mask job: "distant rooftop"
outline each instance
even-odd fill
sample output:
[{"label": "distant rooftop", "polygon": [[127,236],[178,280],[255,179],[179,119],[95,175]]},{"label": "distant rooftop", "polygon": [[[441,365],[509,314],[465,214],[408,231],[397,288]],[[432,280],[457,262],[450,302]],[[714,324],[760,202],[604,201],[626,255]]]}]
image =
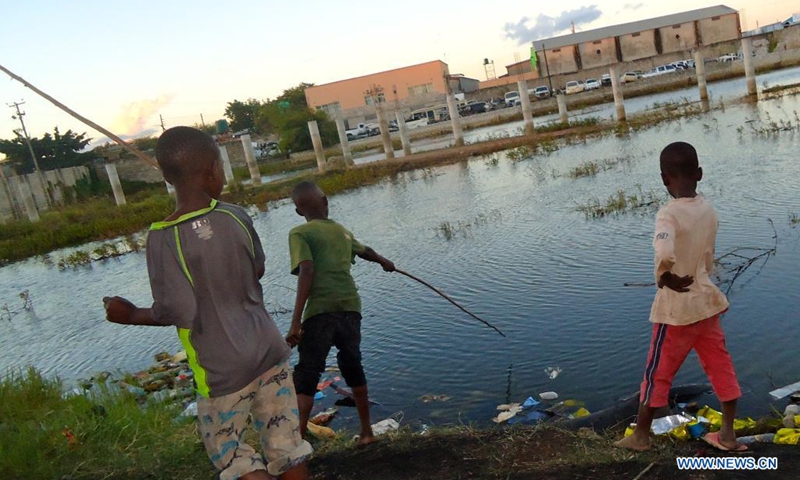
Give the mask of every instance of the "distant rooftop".
[{"label": "distant rooftop", "polygon": [[543,43],[546,49],[550,49],[600,40],[669,26],[691,22],[712,17],[738,13],[735,9],[722,5],[710,7],[632,22],[602,28],[539,40],[532,42],[536,49],[541,51]]}]

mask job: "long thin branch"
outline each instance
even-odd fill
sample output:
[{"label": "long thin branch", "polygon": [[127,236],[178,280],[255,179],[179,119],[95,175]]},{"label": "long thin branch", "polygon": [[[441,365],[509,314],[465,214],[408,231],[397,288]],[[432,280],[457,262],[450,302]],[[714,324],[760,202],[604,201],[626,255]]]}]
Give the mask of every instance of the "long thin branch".
[{"label": "long thin branch", "polygon": [[396,272],[406,276],[418,282],[432,290],[444,298],[464,312],[491,328],[504,337],[506,337],[506,335],[493,325],[477,316],[460,305],[435,287],[415,276],[399,269],[395,269]]},{"label": "long thin branch", "polygon": [[21,77],[12,72],[0,64],[0,69],[7,74],[13,79],[16,80],[70,115],[87,125],[110,138],[128,151],[156,169],[160,169],[156,161],[108,130],[77,113],[46,93],[37,88]]}]

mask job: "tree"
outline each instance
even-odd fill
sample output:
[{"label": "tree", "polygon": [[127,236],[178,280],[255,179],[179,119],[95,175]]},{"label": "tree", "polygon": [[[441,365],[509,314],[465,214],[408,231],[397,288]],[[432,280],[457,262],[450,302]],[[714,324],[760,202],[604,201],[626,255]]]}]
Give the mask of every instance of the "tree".
[{"label": "tree", "polygon": [[[92,139],[86,137],[87,133],[77,134],[70,129],[62,135],[56,126],[53,134],[47,133],[41,138],[34,137],[30,140],[40,166],[41,170],[50,170],[87,164],[94,158],[94,154],[87,152],[82,152]],[[21,174],[34,172],[34,165],[25,138],[18,134],[16,138],[9,140],[0,140],[0,152],[6,155],[8,164],[17,170]]]},{"label": "tree", "polygon": [[228,103],[225,110],[224,114],[230,121],[231,130],[235,132],[245,130],[256,132],[256,118],[263,105],[261,101],[251,98],[243,102],[236,100]]}]

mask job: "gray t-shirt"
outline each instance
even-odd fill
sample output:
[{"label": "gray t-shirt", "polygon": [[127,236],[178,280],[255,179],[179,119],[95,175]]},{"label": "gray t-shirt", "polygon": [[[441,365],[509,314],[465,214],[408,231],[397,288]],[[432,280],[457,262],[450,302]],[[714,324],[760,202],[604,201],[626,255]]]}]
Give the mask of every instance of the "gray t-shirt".
[{"label": "gray t-shirt", "polygon": [[259,280],[264,272],[265,256],[251,219],[241,207],[214,200],[208,208],[184,215],[174,221],[153,223],[147,241],[147,262],[153,298],[152,315],[155,322],[176,327],[194,373],[199,394],[208,397],[218,397],[239,391],[259,376],[288,357],[291,351],[264,306],[262,288]]}]

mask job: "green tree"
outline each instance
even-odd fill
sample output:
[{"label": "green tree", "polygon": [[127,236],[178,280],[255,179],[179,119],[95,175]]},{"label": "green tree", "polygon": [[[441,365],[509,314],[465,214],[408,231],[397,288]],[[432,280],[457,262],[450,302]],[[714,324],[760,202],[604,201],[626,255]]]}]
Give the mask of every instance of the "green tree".
[{"label": "green tree", "polygon": [[264,104],[258,100],[251,98],[244,102],[237,100],[228,103],[224,112],[225,117],[229,119],[231,130],[235,132],[245,130],[256,132],[256,118],[260,110]]},{"label": "green tree", "polygon": [[335,144],[338,140],[338,136],[335,123],[329,119],[324,112],[311,110],[306,102],[305,89],[314,85],[309,83],[302,83],[297,86],[287,89],[277,98],[264,102],[256,117],[256,124],[260,133],[276,133],[279,137],[280,148],[284,151],[299,151],[313,149],[308,125],[308,121],[317,120],[323,144],[327,146]]},{"label": "green tree", "polygon": [[[37,157],[39,165],[42,170],[50,170],[60,168],[83,165],[90,162],[95,155],[88,152],[83,152],[91,140],[86,133],[77,134],[70,129],[62,135],[56,126],[53,134],[47,133],[41,138],[35,137],[31,139],[31,144]],[[0,152],[6,155],[8,164],[17,170],[21,174],[34,172],[34,164],[24,138],[18,134],[16,138],[9,140],[0,139]]]}]

